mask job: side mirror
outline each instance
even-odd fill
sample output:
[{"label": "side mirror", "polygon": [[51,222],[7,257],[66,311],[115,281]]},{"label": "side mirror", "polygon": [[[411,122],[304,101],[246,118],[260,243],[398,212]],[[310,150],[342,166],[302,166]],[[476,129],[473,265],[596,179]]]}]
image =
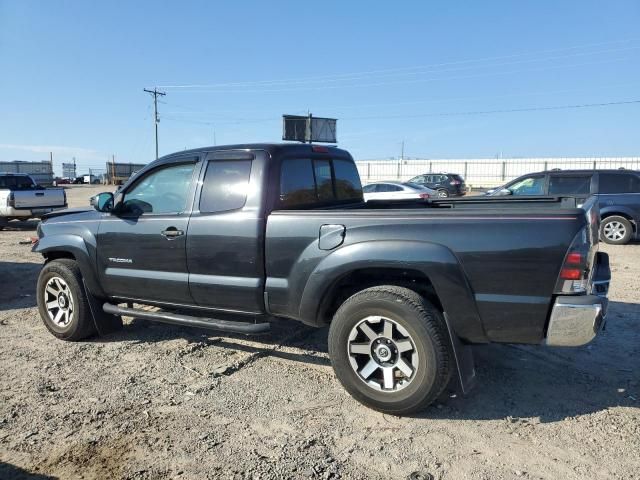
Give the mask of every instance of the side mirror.
[{"label": "side mirror", "polygon": [[113,193],[109,192],[103,192],[96,195],[90,199],[90,203],[97,211],[107,213],[105,212],[109,212],[113,209],[114,201],[114,197]]},{"label": "side mirror", "polygon": [[502,190],[501,188],[498,194],[502,196],[506,196],[514,194],[513,193],[512,191],[506,188],[503,188]]}]

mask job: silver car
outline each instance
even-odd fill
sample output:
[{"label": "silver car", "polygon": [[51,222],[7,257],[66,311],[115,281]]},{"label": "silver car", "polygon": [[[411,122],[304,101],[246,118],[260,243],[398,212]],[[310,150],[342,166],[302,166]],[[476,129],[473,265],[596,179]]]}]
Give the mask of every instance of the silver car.
[{"label": "silver car", "polygon": [[406,182],[390,181],[382,181],[369,184],[363,187],[364,201],[377,200],[392,200],[415,199],[422,199],[437,198],[437,192],[436,191],[420,185]]}]

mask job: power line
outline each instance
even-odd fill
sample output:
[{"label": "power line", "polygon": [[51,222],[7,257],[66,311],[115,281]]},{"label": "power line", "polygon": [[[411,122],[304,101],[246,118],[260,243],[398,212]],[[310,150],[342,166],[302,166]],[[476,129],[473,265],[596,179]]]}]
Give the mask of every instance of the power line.
[{"label": "power line", "polygon": [[542,111],[585,108],[615,106],[620,105],[639,104],[640,100],[629,100],[623,101],[596,103],[552,106],[538,107],[534,107],[507,109],[485,110],[474,111],[450,112],[406,115],[371,116],[357,117],[344,117],[340,120],[384,119],[405,118],[437,117],[438,116],[461,116],[482,115],[498,113],[513,113],[537,111]]},{"label": "power line", "polygon": [[[512,98],[551,95],[565,93],[587,92],[593,90],[600,90],[639,85],[638,81],[608,84],[582,88],[578,87],[567,89],[521,92],[498,95],[446,97],[441,97],[429,99],[419,99],[410,101],[369,104],[334,105],[323,105],[324,110],[333,111],[388,107],[438,103],[462,101],[469,101]],[[170,106],[183,108],[188,111],[171,111],[165,112],[164,118],[170,118],[178,120],[177,116],[184,118],[200,119],[205,123],[227,121],[244,122],[245,118],[225,117],[210,117],[209,115],[226,112],[219,110],[214,111],[208,110],[196,109],[190,106],[176,104],[172,102],[159,101],[159,103]],[[259,112],[264,113],[264,109],[259,110],[245,111],[244,113]],[[293,113],[302,115],[308,112],[305,110]],[[293,107],[283,109],[293,111]],[[229,111],[228,112],[237,112],[237,110]]]},{"label": "power line", "polygon": [[[455,116],[471,116],[493,114],[530,112],[539,111],[547,111],[573,109],[603,107],[636,104],[640,103],[640,100],[626,100],[624,101],[617,101],[597,103],[589,103],[565,105],[560,105],[536,107],[530,107],[506,109],[481,110],[471,111],[449,112],[439,112],[420,114],[404,114],[377,116],[368,116],[340,117],[340,120],[369,120],[378,119],[382,120],[389,119],[434,117]],[[214,124],[220,125],[220,122],[191,120],[165,116],[166,119],[185,123],[205,125],[210,126]],[[255,120],[240,121],[226,124],[242,124],[271,122],[275,121],[277,117],[269,118]]]},{"label": "power line", "polygon": [[154,98],[154,113],[155,135],[156,159],[159,157],[158,152],[158,126],[159,120],[157,104],[158,103],[157,96],[166,96],[166,93],[158,91],[156,86],[155,90],[143,89],[143,91],[152,94]]},{"label": "power line", "polygon": [[197,93],[201,94],[206,92],[219,93],[243,93],[241,94],[256,93],[262,94],[269,93],[286,93],[306,91],[335,90],[335,89],[354,88],[376,87],[392,85],[402,85],[424,83],[438,81],[463,80],[465,79],[486,78],[496,76],[517,74],[578,67],[611,63],[628,59],[624,57],[618,57],[604,60],[578,63],[547,66],[533,68],[504,71],[493,71],[469,75],[442,77],[433,77],[416,79],[388,81],[381,82],[344,84],[340,85],[332,85],[322,84],[313,86],[267,89],[239,90],[185,90],[184,93]]},{"label": "power line", "polygon": [[[619,41],[607,42],[555,49],[531,52],[456,61],[417,66],[404,67],[338,74],[289,79],[252,81],[211,84],[197,84],[167,85],[161,87],[167,89],[213,89],[231,87],[283,86],[289,84],[299,84],[335,81],[346,81],[355,80],[373,75],[377,77],[393,74],[401,75],[425,73],[428,72],[411,72],[415,70],[421,70],[472,63],[476,63],[550,53],[568,51],[590,47],[624,43],[628,43],[637,39],[629,39]],[[489,65],[492,67],[517,63],[552,60],[577,56],[591,55],[628,50],[634,50],[640,47],[636,46],[592,52],[582,52],[541,59],[531,59],[494,65]],[[474,66],[464,68],[478,68]]]}]

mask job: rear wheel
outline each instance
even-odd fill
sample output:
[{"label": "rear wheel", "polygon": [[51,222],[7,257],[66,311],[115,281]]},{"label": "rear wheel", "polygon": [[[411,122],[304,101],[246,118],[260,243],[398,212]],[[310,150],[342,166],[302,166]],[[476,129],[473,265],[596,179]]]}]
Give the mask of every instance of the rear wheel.
[{"label": "rear wheel", "polygon": [[364,290],[350,297],[336,312],[329,331],[329,352],[335,373],[347,391],[357,400],[370,407],[383,412],[399,415],[412,413],[425,408],[440,395],[449,382],[452,371],[452,353],[444,321],[440,312],[424,298],[409,289],[393,286],[380,286]]},{"label": "rear wheel", "polygon": [[437,190],[437,196],[441,198],[445,198],[449,197],[449,192],[445,189],[439,189],[441,190]]},{"label": "rear wheel", "polygon": [[45,265],[39,275],[37,287],[37,301],[40,315],[47,329],[58,338],[73,341],[81,340],[95,333],[95,327],[85,291],[82,282],[82,277],[75,260],[63,258],[51,261]]},{"label": "rear wheel", "polygon": [[600,238],[606,243],[620,245],[628,243],[633,233],[633,228],[629,220],[620,216],[611,216],[606,218],[601,222],[600,231]]}]

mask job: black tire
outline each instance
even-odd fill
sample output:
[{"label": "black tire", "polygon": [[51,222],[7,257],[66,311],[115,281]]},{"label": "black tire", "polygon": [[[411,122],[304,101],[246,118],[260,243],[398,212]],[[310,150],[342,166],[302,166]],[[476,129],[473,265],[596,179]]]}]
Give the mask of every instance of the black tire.
[{"label": "black tire", "polygon": [[615,215],[613,216],[609,216],[602,220],[600,227],[600,236],[601,240],[608,244],[619,245],[627,244],[631,238],[633,233],[633,227],[630,221],[624,217]]},{"label": "black tire", "polygon": [[[91,313],[86,293],[83,285],[81,273],[75,260],[63,258],[47,262],[40,273],[37,285],[37,302],[40,315],[47,329],[57,338],[70,341],[79,341],[96,333],[95,326]],[[55,279],[61,279],[67,288],[63,291],[67,299],[65,303],[73,309],[68,311],[68,323],[63,325],[54,321],[59,309],[53,310],[51,319],[47,306],[47,301],[53,300],[55,296],[47,290],[47,284],[52,280],[55,284]]]},{"label": "black tire", "polygon": [[437,192],[438,198],[445,198],[449,197],[449,193],[448,190],[444,189],[438,189]]},{"label": "black tire", "polygon": [[[453,372],[453,355],[445,323],[441,313],[428,301],[413,291],[405,288],[393,286],[378,286],[358,292],[344,302],[336,313],[330,326],[328,344],[331,361],[337,377],[347,391],[358,401],[376,410],[396,415],[404,415],[420,411],[436,400],[447,386]],[[365,319],[378,316],[390,319],[406,331],[414,345],[418,361],[407,385],[398,390],[384,390],[384,386],[377,388],[370,386],[352,366],[349,351],[351,341],[349,337]],[[376,340],[371,340],[371,349],[375,346]],[[368,356],[364,355],[363,362],[367,361]],[[393,330],[399,332],[397,325]]]}]

